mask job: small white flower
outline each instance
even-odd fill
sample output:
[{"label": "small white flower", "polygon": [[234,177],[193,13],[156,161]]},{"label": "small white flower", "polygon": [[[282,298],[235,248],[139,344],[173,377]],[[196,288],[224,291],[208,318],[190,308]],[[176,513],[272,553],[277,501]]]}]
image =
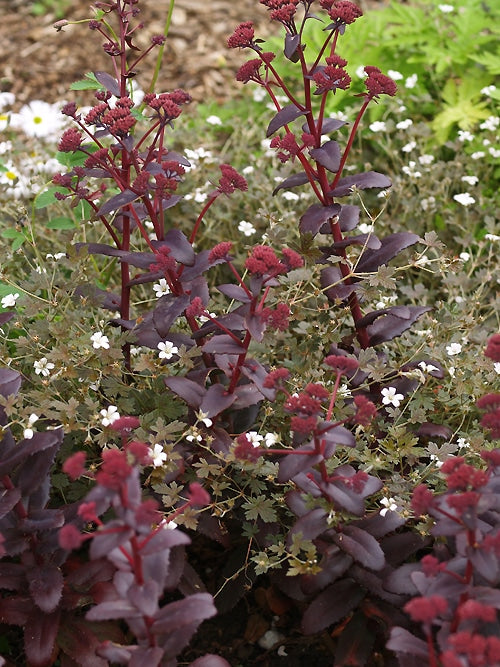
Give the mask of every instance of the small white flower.
[{"label": "small white flower", "polygon": [[34,429],[32,428],[33,426],[39,418],[35,413],[33,413],[29,416],[28,421],[28,423],[27,428],[24,429],[24,433],[23,434],[25,439],[32,439],[34,434]]},{"label": "small white flower", "polygon": [[424,211],[425,211],[434,206],[436,201],[434,196],[430,196],[430,197],[422,199],[421,202],[421,206]]},{"label": "small white flower", "polygon": [[462,181],[468,183],[466,184],[472,185],[472,186],[477,184],[479,179],[478,178],[477,176],[462,176],[461,179]]},{"label": "small white flower", "polygon": [[142,352],[141,347],[136,347],[134,346],[130,348],[130,352],[131,356],[136,357]]},{"label": "small white flower", "polygon": [[255,233],[256,231],[255,227],[250,222],[243,220],[238,224],[238,231],[239,231],[244,234],[244,236],[248,237]]},{"label": "small white flower", "polygon": [[412,178],[419,178],[423,175],[422,174],[419,170],[415,169],[416,165],[415,161],[411,160],[408,164],[406,167],[406,165],[402,167],[402,171],[407,175]]},{"label": "small white flower", "polygon": [[362,234],[367,234],[372,233],[374,229],[374,225],[372,224],[364,223],[360,223],[358,226],[358,231]]},{"label": "small white flower", "polygon": [[380,502],[385,507],[379,511],[380,516],[385,516],[388,511],[393,511],[393,512],[397,511],[397,505],[395,499],[392,497],[389,498],[386,497],[382,498]]},{"label": "small white flower", "polygon": [[39,360],[35,361],[33,365],[35,370],[35,374],[40,375],[44,377],[48,377],[51,371],[55,367],[53,363],[48,361],[46,357],[43,357]]},{"label": "small white flower", "polygon": [[248,165],[242,169],[242,174],[247,175],[248,175],[254,172],[254,168],[252,165]]},{"label": "small white flower", "polygon": [[413,123],[414,122],[410,119],[406,119],[402,121],[401,121],[396,124],[396,128],[398,129],[402,129],[403,130],[409,128]]},{"label": "small white flower", "polygon": [[398,71],[390,69],[389,69],[387,73],[388,76],[395,81],[400,80],[404,78],[403,74]]},{"label": "small white flower", "polygon": [[500,118],[497,116],[490,116],[484,121],[479,125],[480,129],[488,130],[491,131],[495,131],[498,127],[500,124]]},{"label": "small white flower", "polygon": [[430,261],[428,257],[424,254],[423,254],[415,261],[415,265],[418,266],[423,266],[429,263]]},{"label": "small white flower", "polygon": [[474,204],[476,200],[467,192],[463,193],[460,193],[453,196],[453,199],[462,205],[467,207],[468,206]]},{"label": "small white flower", "polygon": [[264,437],[264,442],[263,444],[267,447],[272,447],[277,443],[278,439],[278,435],[275,433],[267,433]]},{"label": "small white flower", "polygon": [[474,135],[470,132],[466,130],[459,130],[458,133],[458,140],[461,142],[471,141],[474,139]]},{"label": "small white flower", "polygon": [[493,147],[489,147],[488,151],[492,157],[493,157],[496,159],[500,158],[500,149],[497,149]]},{"label": "small white flower", "polygon": [[416,74],[412,74],[411,76],[407,78],[405,82],[405,86],[407,89],[411,89],[415,87],[417,83],[418,79],[418,75]]},{"label": "small white flower", "polygon": [[386,123],[383,121],[375,121],[369,125],[369,129],[373,132],[379,132],[386,131],[387,127],[386,128]]},{"label": "small white flower", "polygon": [[494,92],[496,88],[495,85],[490,85],[485,87],[479,92],[484,95],[489,96]]},{"label": "small white flower", "polygon": [[493,364],[495,372],[500,375],[500,362],[496,362]]},{"label": "small white flower", "polygon": [[360,65],[356,70],[355,73],[357,77],[363,79],[367,77],[367,73],[365,72],[364,65]]},{"label": "small white flower", "polygon": [[451,377],[453,377],[455,376],[455,372],[456,370],[454,366],[450,366],[448,369],[448,371]]},{"label": "small white flower", "polygon": [[63,258],[66,257],[66,253],[64,252],[59,252],[61,253],[52,254],[50,253],[46,254],[46,259],[53,259],[54,261],[58,261],[58,260]]},{"label": "small white flower", "polygon": [[439,10],[443,13],[450,13],[454,11],[454,6],[447,4],[442,4],[438,5]]},{"label": "small white flower", "polygon": [[498,241],[500,240],[500,236],[498,235],[492,234],[488,233],[490,234],[486,234],[484,238],[491,241]]},{"label": "small white flower", "polygon": [[209,115],[211,116],[207,117],[206,122],[211,125],[218,126],[222,125],[222,121],[221,121],[220,117],[219,117],[215,115]]},{"label": "small white flower", "polygon": [[209,428],[213,425],[213,421],[209,418],[208,417],[208,413],[205,413],[201,411],[197,414],[197,419],[202,422],[205,426]]},{"label": "small white flower", "polygon": [[161,278],[158,283],[153,284],[153,289],[157,298],[158,298],[171,292],[167,282],[165,278]]},{"label": "small white flower", "polygon": [[15,96],[13,93],[9,92],[1,92],[0,95],[0,110],[1,112],[4,108],[9,107],[13,105],[15,101]]},{"label": "small white flower", "polygon": [[444,462],[440,460],[438,456],[434,454],[430,454],[429,458],[430,458],[431,461],[433,461],[436,468],[441,468]]},{"label": "small white flower", "polygon": [[423,361],[418,364],[418,365],[422,370],[425,373],[429,373],[433,371],[438,371],[439,369],[435,366],[431,364],[427,364]]},{"label": "small white flower", "polygon": [[475,160],[477,160],[482,158],[485,156],[485,152],[483,151],[476,151],[471,154],[471,158]]},{"label": "small white flower", "polygon": [[121,417],[116,406],[110,405],[109,407],[100,410],[100,414],[102,418],[101,422],[104,427],[111,425],[115,421]]},{"label": "small white flower", "polygon": [[446,351],[449,356],[454,356],[461,353],[462,349],[462,345],[459,343],[454,342],[447,346],[446,347]]},{"label": "small white flower", "polygon": [[93,334],[90,338],[94,349],[109,349],[110,346],[108,337],[99,331]]},{"label": "small white flower", "polygon": [[178,349],[171,341],[162,342],[158,343],[157,347],[160,351],[158,356],[162,359],[169,360],[173,357],[173,355],[178,353]]},{"label": "small white flower", "polygon": [[469,442],[464,438],[461,437],[457,439],[457,445],[461,448],[465,448],[467,449],[471,447],[470,442]]},{"label": "small white flower", "polygon": [[406,153],[410,152],[416,148],[416,141],[411,141],[401,148],[402,152],[406,152]]},{"label": "small white flower", "polygon": [[266,92],[264,88],[262,87],[255,87],[252,91],[252,97],[255,102],[259,102],[263,101],[266,97]]},{"label": "small white flower", "polygon": [[11,293],[4,296],[1,300],[1,304],[2,308],[16,307],[16,302],[19,297],[19,293]]},{"label": "small white flower", "polygon": [[153,448],[150,448],[150,452],[152,463],[154,467],[161,467],[167,459],[167,454],[163,450],[162,444],[155,444]]},{"label": "small white flower", "polygon": [[385,405],[392,405],[397,408],[400,404],[403,399],[404,401],[404,395],[397,393],[396,387],[390,387],[382,388],[381,392],[383,397],[382,402]]},{"label": "small white flower", "polygon": [[299,199],[299,195],[295,193],[287,191],[286,191],[282,193],[283,198],[288,201],[296,201]]},{"label": "small white flower", "polygon": [[426,166],[430,164],[434,161],[434,156],[430,154],[425,154],[418,157],[418,160],[420,164]]},{"label": "small white flower", "polygon": [[465,262],[469,261],[471,257],[470,253],[466,252],[462,252],[459,256],[460,259]]},{"label": "small white flower", "polygon": [[255,431],[251,431],[246,433],[246,436],[254,448],[258,448],[263,440],[263,436],[262,436]]}]

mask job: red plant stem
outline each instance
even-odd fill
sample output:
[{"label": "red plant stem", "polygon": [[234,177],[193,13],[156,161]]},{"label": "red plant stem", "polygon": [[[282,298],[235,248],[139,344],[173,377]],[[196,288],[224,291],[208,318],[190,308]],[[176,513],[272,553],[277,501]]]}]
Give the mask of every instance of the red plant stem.
[{"label": "red plant stem", "polygon": [[218,197],[220,193],[217,191],[215,195],[214,193],[207,202],[200,213],[196,221],[193,229],[189,238],[189,242],[192,244],[194,241],[200,225],[206,213],[211,206]]}]

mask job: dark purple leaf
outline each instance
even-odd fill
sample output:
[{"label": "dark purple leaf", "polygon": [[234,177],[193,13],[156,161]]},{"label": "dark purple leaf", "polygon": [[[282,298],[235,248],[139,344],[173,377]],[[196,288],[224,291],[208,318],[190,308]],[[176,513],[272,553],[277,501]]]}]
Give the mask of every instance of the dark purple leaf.
[{"label": "dark purple leaf", "polygon": [[132,530],[120,520],[113,520],[106,523],[106,530],[100,531],[96,531],[90,545],[90,550],[91,558],[96,559],[105,556],[114,549],[123,545],[132,535]]},{"label": "dark purple leaf", "polygon": [[190,538],[183,532],[179,530],[175,530],[165,527],[159,530],[146,542],[141,542],[140,551],[143,556],[151,555],[159,551],[165,551],[181,545],[186,545],[190,543]]},{"label": "dark purple leaf", "polygon": [[329,206],[324,206],[320,204],[314,204],[309,207],[300,219],[299,227],[301,234],[309,233],[315,236],[323,225],[332,218],[339,215],[341,210],[340,205],[336,204]]},{"label": "dark purple leaf", "polygon": [[[88,622],[81,618],[77,618],[73,615],[65,618],[65,621],[60,627],[57,639],[57,643],[62,652],[74,660],[74,663],[81,667],[109,667],[109,663],[102,658],[98,656],[96,652],[99,648],[103,637],[110,641],[114,637],[119,640],[122,639],[122,634],[116,624],[102,622],[98,624]],[[61,665],[73,664],[67,662],[62,657]]]},{"label": "dark purple leaf", "polygon": [[217,288],[221,293],[230,298],[244,303],[247,303],[251,300],[247,293],[243,288],[238,285],[230,284],[224,284],[217,287]]},{"label": "dark purple leaf", "polygon": [[485,605],[493,606],[497,609],[500,609],[500,589],[494,588],[487,586],[476,586],[473,588],[474,594],[474,599],[475,599]]},{"label": "dark purple leaf", "polygon": [[338,638],[337,647],[335,653],[335,665],[352,666],[360,666],[369,664],[369,660],[372,656],[375,637],[374,633],[369,629],[366,617],[360,613],[356,613],[343,629]]},{"label": "dark purple leaf", "polygon": [[267,326],[264,317],[259,313],[253,313],[249,312],[245,318],[245,327],[252,337],[254,339],[258,342],[262,341]]},{"label": "dark purple leaf", "polygon": [[0,589],[13,590],[19,591],[21,588],[25,588],[25,578],[26,566],[20,563],[13,563],[4,561],[0,561]]},{"label": "dark purple leaf", "polygon": [[304,447],[295,451],[306,452],[311,452],[311,455],[297,454],[299,455],[290,454],[281,459],[279,465],[278,482],[283,483],[293,479],[298,473],[309,470],[324,458],[319,454],[314,454],[314,448],[310,445]]},{"label": "dark purple leaf", "polygon": [[60,611],[58,610],[49,614],[41,613],[34,609],[28,620],[24,629],[24,642],[26,658],[31,667],[43,667],[52,664],[51,658],[60,623]]},{"label": "dark purple leaf", "polygon": [[363,499],[360,494],[355,493],[355,492],[347,487],[340,481],[334,481],[330,483],[321,483],[321,489],[333,503],[353,514],[357,516],[363,516],[365,509]]},{"label": "dark purple leaf", "polygon": [[171,377],[165,378],[164,382],[173,392],[179,396],[192,408],[198,410],[206,393],[206,389],[195,382],[184,377],[176,377]]},{"label": "dark purple leaf", "polygon": [[422,570],[419,563],[405,563],[390,573],[384,580],[384,587],[390,592],[401,595],[406,595],[415,596],[420,593],[412,580],[411,576],[414,572]]},{"label": "dark purple leaf", "polygon": [[116,600],[108,600],[100,603],[94,606],[86,613],[85,618],[90,621],[98,621],[114,619],[121,619],[132,618],[140,616],[140,613],[135,605],[124,599],[118,599]]},{"label": "dark purple leaf", "polygon": [[356,526],[366,531],[376,538],[380,538],[393,531],[405,524],[405,519],[399,514],[397,512],[389,511],[383,516],[378,512],[373,513],[355,523]]},{"label": "dark purple leaf", "polygon": [[313,575],[305,575],[301,576],[301,588],[307,596],[315,596],[329,585],[344,575],[351,566],[353,562],[352,557],[344,553],[334,546],[329,546],[327,552],[323,554],[321,561],[321,571]]},{"label": "dark purple leaf", "polygon": [[333,540],[341,549],[352,556],[354,560],[360,563],[364,566],[373,570],[381,570],[385,565],[385,559],[384,554],[376,539],[367,532],[353,525],[346,525],[341,532],[335,534]]},{"label": "dark purple leaf", "polygon": [[234,409],[239,410],[253,406],[263,400],[263,395],[259,389],[252,383],[237,386],[235,390],[236,400],[233,405]]},{"label": "dark purple leaf", "polygon": [[159,587],[157,582],[153,579],[149,579],[142,584],[133,583],[130,587],[127,593],[127,598],[140,612],[144,616],[152,617],[158,609],[158,600],[163,591]]},{"label": "dark purple leaf", "polygon": [[422,314],[431,310],[430,307],[420,306],[409,306],[408,309],[410,311],[408,317],[401,317],[392,313],[386,315],[376,320],[371,326],[367,327],[367,332],[369,336],[369,341],[371,346],[377,345],[383,342],[386,342],[400,335],[412,326]]},{"label": "dark purple leaf", "polygon": [[337,172],[339,168],[341,159],[341,154],[339,146],[336,141],[331,140],[326,142],[319,148],[314,148],[309,151],[312,158],[322,166],[331,172]]},{"label": "dark purple leaf", "polygon": [[26,626],[28,619],[33,611],[33,602],[30,596],[24,597],[4,597],[0,598],[0,622],[6,624],[11,625]]},{"label": "dark purple leaf", "polygon": [[343,204],[341,207],[341,211],[339,217],[339,224],[342,232],[350,231],[356,227],[359,222],[360,210],[358,206],[354,205],[349,205]]},{"label": "dark purple leaf", "polygon": [[[337,130],[347,124],[347,122],[334,118],[326,118],[323,122],[321,129],[321,134],[328,134]],[[303,123],[302,128],[303,132],[310,132],[309,127],[307,123]]]},{"label": "dark purple leaf", "polygon": [[356,444],[355,438],[352,432],[342,426],[335,426],[328,428],[330,422],[324,421],[322,427],[325,431],[322,435],[322,440],[338,445],[350,447],[354,447]]},{"label": "dark purple leaf", "polygon": [[374,188],[389,188],[392,184],[391,180],[386,176],[377,172],[369,171],[363,173],[351,175],[340,179],[334,189],[328,192],[328,196],[338,197],[342,197],[352,193],[352,188],[355,187],[359,190]]},{"label": "dark purple leaf", "polygon": [[428,664],[428,647],[425,641],[418,638],[402,627],[395,627],[391,629],[389,641],[387,642],[386,647],[395,652],[413,655],[423,659],[423,664]]},{"label": "dark purple leaf", "polygon": [[163,647],[167,655],[174,657],[188,644],[192,636],[201,622],[206,619],[216,615],[217,611],[211,595],[207,593],[199,593],[171,603],[164,607],[156,614],[156,618],[151,627],[151,631],[156,634],[165,634],[166,638],[163,643]]},{"label": "dark purple leaf", "polygon": [[200,411],[209,418],[215,417],[232,405],[236,399],[235,393],[228,394],[223,384],[215,384],[210,386],[206,393],[200,406]]},{"label": "dark purple leaf", "polygon": [[0,475],[10,474],[13,468],[30,456],[48,449],[59,446],[62,438],[62,434],[61,429],[35,433],[32,439],[23,440],[18,444],[16,448],[9,452],[9,456],[3,457],[0,461]]},{"label": "dark purple leaf", "polygon": [[7,397],[11,395],[15,396],[18,392],[22,382],[21,376],[18,372],[13,370],[9,368],[0,368],[0,395]]},{"label": "dark purple leaf", "polygon": [[319,594],[306,610],[302,619],[302,629],[305,634],[314,634],[319,632],[346,617],[359,603],[363,599],[365,594],[361,587],[349,577],[336,582]]},{"label": "dark purple leaf", "polygon": [[34,603],[45,613],[51,613],[56,609],[62,596],[62,592],[64,581],[63,576],[59,568],[54,565],[44,564],[33,568],[26,573],[27,580]]},{"label": "dark purple leaf", "polygon": [[[7,489],[9,490],[2,489],[2,494],[0,498],[0,518],[3,518],[17,503],[21,498],[21,491],[17,488]],[[2,575],[1,572],[1,562],[0,565],[0,579]]]},{"label": "dark purple leaf", "polygon": [[269,137],[282,127],[292,122],[299,117],[307,113],[292,104],[284,107],[275,115],[269,124],[265,137]]},{"label": "dark purple leaf", "polygon": [[369,253],[365,253],[359,260],[357,266],[357,271],[363,273],[369,273],[374,272],[382,265],[386,264],[402,250],[418,242],[419,238],[417,235],[409,232],[399,232],[381,239],[381,249]]},{"label": "dark purple leaf", "polygon": [[7,323],[8,322],[14,317],[15,313],[14,311],[6,311],[8,312],[4,312],[0,313],[0,327]]},{"label": "dark purple leaf", "polygon": [[300,186],[305,184],[309,182],[309,178],[305,172],[299,172],[301,173],[294,174],[288,177],[279,184],[273,191],[273,197],[280,189],[288,189]]},{"label": "dark purple leaf", "polygon": [[447,440],[452,436],[452,431],[449,427],[442,425],[437,424],[430,422],[423,422],[419,427],[415,433],[420,437],[428,437],[432,438],[437,437],[442,438]]},{"label": "dark purple leaf", "polygon": [[300,42],[300,35],[298,34],[293,35],[287,32],[285,36],[284,53],[285,57],[293,62],[297,62],[297,53],[296,55],[297,48]]},{"label": "dark purple leaf", "polygon": [[304,540],[313,540],[326,530],[328,526],[326,512],[321,508],[317,508],[310,511],[306,514],[298,519],[290,530],[287,537],[287,542],[288,546],[292,545],[294,536],[301,534]]},{"label": "dark purple leaf", "polygon": [[498,557],[493,551],[487,551],[483,549],[471,548],[467,554],[477,573],[493,585],[496,585],[499,579],[500,571],[500,565]]},{"label": "dark purple leaf", "polygon": [[221,334],[215,336],[205,343],[202,348],[204,352],[208,353],[223,354],[234,354],[239,355],[245,353],[246,349],[242,344],[235,341],[232,337],[227,334]]},{"label": "dark purple leaf", "polygon": [[231,667],[229,663],[226,660],[219,656],[211,654],[208,654],[199,658],[190,664],[190,667]]},{"label": "dark purple leaf", "polygon": [[[176,228],[172,228],[166,233],[164,242],[160,242],[159,245],[167,245],[171,250],[172,256],[179,262],[187,266],[192,266],[195,261],[195,253],[191,244],[182,231]],[[157,244],[153,243],[154,247]]]},{"label": "dark purple leaf", "polygon": [[321,270],[320,279],[321,286],[328,299],[333,303],[339,300],[342,301],[347,298],[361,286],[359,284],[345,284],[340,268],[337,266],[333,266]]},{"label": "dark purple leaf", "polygon": [[383,538],[380,542],[385,554],[387,562],[392,566],[398,566],[419,550],[429,544],[430,540],[429,538],[424,539],[412,531],[406,531],[393,535],[389,535]]},{"label": "dark purple leaf", "polygon": [[[61,428],[56,431],[58,437],[51,447],[48,447],[39,452],[34,453],[18,473],[17,485],[23,496],[30,496],[45,483],[48,478],[50,470],[53,464],[55,456],[61,444],[63,435]],[[34,438],[41,434],[37,433]]]},{"label": "dark purple leaf", "polygon": [[102,84],[111,94],[117,97],[121,97],[121,93],[120,86],[117,80],[112,77],[111,75],[106,72],[100,71],[95,71],[93,73],[98,82]]},{"label": "dark purple leaf", "polygon": [[262,395],[270,400],[274,400],[275,396],[275,390],[264,386],[264,383],[268,375],[268,372],[260,362],[252,358],[247,358],[241,369],[243,375],[256,385]]},{"label": "dark purple leaf", "polygon": [[188,307],[190,298],[187,294],[182,294],[178,296],[171,294],[166,294],[158,300],[157,304],[152,313],[152,322],[161,339],[167,337],[174,322],[185,310]]},{"label": "dark purple leaf", "polygon": [[328,251],[324,254],[330,255],[333,254],[338,255],[337,250],[345,248],[351,245],[358,245],[363,246],[372,250],[378,250],[381,246],[381,242],[375,234],[370,233],[368,234],[362,234],[350,237],[345,237],[342,241],[333,243],[329,248],[320,248],[323,252]]},{"label": "dark purple leaf", "polygon": [[135,200],[139,198],[137,194],[131,190],[127,189],[112,197],[103,204],[96,213],[96,217],[104,216],[113,211],[117,211],[124,206],[128,205]]}]

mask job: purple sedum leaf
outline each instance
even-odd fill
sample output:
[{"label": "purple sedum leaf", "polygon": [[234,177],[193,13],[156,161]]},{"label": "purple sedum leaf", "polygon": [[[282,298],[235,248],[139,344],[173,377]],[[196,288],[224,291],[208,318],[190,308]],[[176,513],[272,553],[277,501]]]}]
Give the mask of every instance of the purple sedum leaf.
[{"label": "purple sedum leaf", "polygon": [[413,655],[423,659],[423,664],[427,664],[429,655],[427,643],[421,639],[418,638],[402,627],[395,627],[391,629],[389,641],[387,642],[386,647],[398,654],[400,653]]},{"label": "purple sedum leaf", "polygon": [[45,564],[33,568],[27,571],[26,576],[28,583],[30,592],[34,602],[44,613],[52,613],[57,607],[61,598],[64,581],[63,576],[59,568],[54,565],[49,564]]},{"label": "purple sedum leaf", "polygon": [[309,151],[312,158],[322,166],[328,170],[328,171],[336,173],[338,170],[340,165],[341,157],[340,147],[336,141],[331,140],[326,142],[319,148],[314,148]]},{"label": "purple sedum leaf", "polygon": [[305,172],[300,172],[292,175],[283,180],[273,191],[273,197],[280,189],[288,189],[300,186],[305,184],[309,182],[309,178]]},{"label": "purple sedum leaf", "polygon": [[363,598],[365,594],[361,587],[353,580],[349,578],[345,578],[332,584],[316,597],[306,610],[302,619],[302,628],[305,634],[312,634],[317,633],[346,617],[359,603]]},{"label": "purple sedum leaf", "polygon": [[203,351],[207,353],[224,354],[234,354],[239,355],[245,353],[246,349],[243,345],[227,334],[221,334],[213,337],[203,345]]},{"label": "purple sedum leaf", "polygon": [[373,570],[381,570],[385,565],[385,559],[384,554],[376,539],[367,532],[353,525],[346,525],[341,532],[334,535],[334,542],[344,551],[353,557],[354,560],[360,563],[364,566]]},{"label": "purple sedum leaf", "polygon": [[98,82],[103,85],[105,89],[113,95],[117,97],[121,97],[121,93],[120,86],[117,80],[110,75],[106,72],[102,71],[95,71],[93,73]]},{"label": "purple sedum leaf", "polygon": [[202,386],[191,380],[184,377],[177,376],[173,377],[169,377],[164,380],[166,386],[179,396],[192,408],[198,410],[206,394],[206,389]]},{"label": "purple sedum leaf", "polygon": [[131,190],[125,188],[125,190],[115,195],[102,204],[96,214],[96,217],[104,216],[113,211],[117,211],[121,208],[130,204],[137,199],[138,199],[139,195]]},{"label": "purple sedum leaf", "polygon": [[211,595],[207,593],[199,593],[166,605],[157,613],[150,630],[156,635],[165,635],[165,639],[161,642],[167,656],[176,656],[189,642],[192,636],[201,622],[208,618],[215,616],[217,612]]},{"label": "purple sedum leaf", "polygon": [[420,239],[417,235],[409,232],[399,232],[388,236],[380,240],[382,246],[377,250],[369,253],[365,253],[359,260],[357,266],[357,270],[361,273],[368,273],[375,272],[381,265],[385,265],[392,259],[402,250],[418,242]]},{"label": "purple sedum leaf", "polygon": [[21,376],[18,372],[13,370],[9,368],[0,368],[0,395],[6,398],[11,395],[16,396],[20,388],[22,380]]},{"label": "purple sedum leaf", "polygon": [[284,107],[273,117],[267,128],[266,137],[269,137],[282,127],[292,122],[302,115],[305,115],[306,111],[300,109],[292,104]]},{"label": "purple sedum leaf", "polygon": [[295,34],[293,35],[287,32],[285,36],[284,50],[284,54],[287,59],[297,63],[297,56],[296,52],[298,47],[300,43],[300,34]]},{"label": "purple sedum leaf", "polygon": [[236,398],[234,393],[228,394],[222,384],[215,384],[209,387],[200,406],[200,411],[203,412],[206,417],[211,418],[216,416],[231,406],[235,402]]},{"label": "purple sedum leaf", "polygon": [[355,187],[359,190],[374,188],[383,188],[383,189],[391,187],[392,183],[388,177],[378,172],[370,171],[358,174],[354,174],[340,179],[339,180],[335,188],[328,192],[328,196],[338,197],[342,197],[352,193],[352,188]]},{"label": "purple sedum leaf", "polygon": [[302,234],[309,233],[315,236],[320,230],[322,226],[332,218],[339,215],[342,209],[338,203],[330,206],[324,206],[320,204],[312,204],[300,218],[299,229]]},{"label": "purple sedum leaf", "polygon": [[32,667],[44,667],[51,664],[51,658],[60,623],[60,609],[50,613],[41,613],[37,610],[33,609],[32,613],[28,619],[24,631],[24,641],[25,653],[28,664]]}]

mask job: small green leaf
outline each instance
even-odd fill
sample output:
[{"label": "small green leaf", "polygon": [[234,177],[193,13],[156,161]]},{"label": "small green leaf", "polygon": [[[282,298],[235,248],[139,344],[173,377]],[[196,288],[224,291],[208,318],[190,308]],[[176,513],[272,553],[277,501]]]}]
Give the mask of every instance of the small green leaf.
[{"label": "small green leaf", "polygon": [[41,209],[46,207],[56,202],[57,200],[55,196],[56,192],[60,191],[60,188],[54,187],[49,187],[36,196],[34,201],[34,205],[36,209]]},{"label": "small green leaf", "polygon": [[72,83],[70,86],[70,90],[103,90],[104,86],[97,80],[93,72],[88,72],[85,74],[85,78]]},{"label": "small green leaf", "polygon": [[64,230],[75,229],[76,226],[74,221],[69,218],[62,216],[51,219],[46,225],[47,229],[55,229]]}]

